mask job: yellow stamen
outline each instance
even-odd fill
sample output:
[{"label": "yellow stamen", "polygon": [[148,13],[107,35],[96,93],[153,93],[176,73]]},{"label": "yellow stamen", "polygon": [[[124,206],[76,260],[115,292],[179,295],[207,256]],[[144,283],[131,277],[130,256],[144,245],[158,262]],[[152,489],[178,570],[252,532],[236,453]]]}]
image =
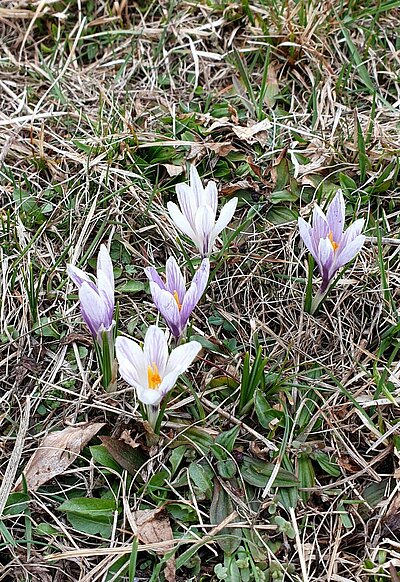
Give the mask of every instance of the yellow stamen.
[{"label": "yellow stamen", "polygon": [[151,389],[158,389],[158,388],[161,383],[161,377],[160,377],[156,363],[152,363],[154,364],[148,366],[148,387]]},{"label": "yellow stamen", "polygon": [[328,237],[332,245],[334,251],[338,250],[339,244],[334,241],[333,238],[333,233],[331,230],[328,236]]},{"label": "yellow stamen", "polygon": [[181,311],[182,306],[179,300],[179,297],[177,291],[175,290],[173,294],[173,296],[177,304],[179,312],[180,311]]}]

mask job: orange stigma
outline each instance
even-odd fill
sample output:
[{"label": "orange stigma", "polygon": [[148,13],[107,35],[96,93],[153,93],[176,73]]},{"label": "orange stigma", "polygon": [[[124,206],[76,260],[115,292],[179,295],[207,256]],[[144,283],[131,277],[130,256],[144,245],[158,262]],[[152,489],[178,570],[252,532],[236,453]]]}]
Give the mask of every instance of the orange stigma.
[{"label": "orange stigma", "polygon": [[178,294],[176,290],[175,290],[173,294],[173,296],[177,304],[179,312],[180,311],[181,311],[182,306],[179,300]]},{"label": "orange stigma", "polygon": [[333,238],[333,234],[331,230],[328,236],[328,237],[332,245],[334,251],[338,250],[339,244],[334,241]]},{"label": "orange stigma", "polygon": [[158,388],[161,383],[161,377],[160,377],[156,363],[152,363],[154,364],[148,366],[147,375],[148,373],[148,387],[151,389],[158,389]]}]

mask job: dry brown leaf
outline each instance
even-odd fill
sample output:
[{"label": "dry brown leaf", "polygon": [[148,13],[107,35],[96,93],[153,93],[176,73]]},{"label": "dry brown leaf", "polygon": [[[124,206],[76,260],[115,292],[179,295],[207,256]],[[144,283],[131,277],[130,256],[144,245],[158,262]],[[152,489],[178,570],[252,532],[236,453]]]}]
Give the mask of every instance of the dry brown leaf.
[{"label": "dry brown leaf", "polygon": [[[133,513],[137,527],[137,534],[140,541],[146,544],[155,544],[164,542],[160,548],[154,550],[159,554],[164,554],[169,551],[174,547],[174,543],[168,544],[164,544],[167,540],[174,540],[169,518],[162,507],[152,510],[139,510]],[[165,579],[169,582],[175,582],[176,578],[175,558],[173,557],[166,561],[166,566],[164,572]]]},{"label": "dry brown leaf", "polygon": [[168,176],[173,177],[180,175],[183,171],[183,167],[178,165],[164,163],[162,165],[166,170],[168,174]]},{"label": "dry brown leaf", "polygon": [[[46,436],[29,460],[23,472],[27,483],[28,490],[33,491],[51,479],[65,471],[76,458],[83,448],[106,423],[91,423],[80,426],[68,426],[62,431],[50,433]],[[19,477],[13,491],[22,491],[22,478]]]},{"label": "dry brown leaf", "polygon": [[235,151],[237,148],[231,143],[233,142],[205,142],[204,145],[219,156],[224,157],[230,153],[231,151]]}]

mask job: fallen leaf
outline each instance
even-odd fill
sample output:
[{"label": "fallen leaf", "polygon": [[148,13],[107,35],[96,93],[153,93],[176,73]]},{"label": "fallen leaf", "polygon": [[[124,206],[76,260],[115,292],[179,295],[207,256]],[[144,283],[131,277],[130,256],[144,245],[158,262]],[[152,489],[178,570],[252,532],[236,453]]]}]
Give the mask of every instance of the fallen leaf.
[{"label": "fallen leaf", "polygon": [[257,141],[263,144],[268,140],[268,131],[271,129],[272,125],[268,118],[261,121],[245,127],[231,123],[227,117],[222,117],[212,123],[212,125],[208,128],[210,132],[216,129],[223,128],[230,129],[238,138],[251,144]]},{"label": "fallen leaf", "polygon": [[271,128],[271,122],[267,119],[266,119],[247,127],[245,127],[232,125],[232,130],[238,138],[245,141],[249,143],[253,143],[257,141],[262,144],[266,142],[268,138],[268,132]]},{"label": "fallen leaf", "polygon": [[[139,510],[133,513],[137,528],[137,534],[140,541],[145,544],[156,544],[164,542],[159,548],[155,548],[155,552],[159,554],[165,554],[175,547],[173,543],[169,544],[164,543],[169,540],[173,540],[173,534],[168,515],[165,512],[163,506],[152,510]],[[167,582],[175,582],[176,578],[175,558],[172,557],[167,560],[164,572],[164,576]]]},{"label": "fallen leaf", "polygon": [[233,142],[205,142],[204,145],[205,145],[207,149],[209,149],[218,155],[218,156],[223,157],[227,156],[231,151],[235,151],[237,148],[231,143]]},{"label": "fallen leaf", "polygon": [[[91,423],[79,426],[69,426],[63,430],[58,432],[53,432],[46,435],[38,448],[33,454],[29,460],[23,472],[27,485],[28,490],[34,491],[49,480],[62,473],[70,466],[84,447],[106,423]],[[14,488],[14,491],[22,491],[22,477],[20,476]]]},{"label": "fallen leaf", "polygon": [[102,436],[100,439],[102,443],[113,458],[118,463],[132,475],[137,475],[138,471],[146,462],[148,458],[139,447],[137,442],[135,447],[133,447],[122,440],[106,436]]},{"label": "fallen leaf", "polygon": [[162,165],[166,170],[168,174],[170,177],[174,177],[180,175],[183,171],[183,167],[178,165],[164,163]]}]

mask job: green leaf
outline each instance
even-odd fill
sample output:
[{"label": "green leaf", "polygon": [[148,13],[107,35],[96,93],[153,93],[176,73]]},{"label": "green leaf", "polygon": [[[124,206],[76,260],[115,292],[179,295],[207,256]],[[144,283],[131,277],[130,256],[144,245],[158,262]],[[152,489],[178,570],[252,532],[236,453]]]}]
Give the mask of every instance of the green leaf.
[{"label": "green leaf", "polygon": [[282,206],[277,205],[273,207],[268,211],[266,215],[266,219],[270,222],[275,225],[279,225],[289,223],[297,220],[298,216],[297,212],[294,211],[289,208]]},{"label": "green leaf", "polygon": [[114,459],[110,453],[109,453],[104,445],[97,445],[89,447],[90,451],[94,460],[95,460],[97,464],[107,469],[110,469],[120,473],[122,472],[122,468]]},{"label": "green leaf", "polygon": [[169,459],[171,466],[171,476],[173,476],[178,468],[181,462],[184,457],[187,447],[186,445],[181,445],[174,449],[173,450],[171,454]]},{"label": "green leaf", "polygon": [[316,451],[318,452],[313,453],[313,457],[317,462],[323,471],[324,471],[328,474],[336,478],[340,477],[341,471],[338,465],[329,460],[329,457],[324,453],[320,451]]},{"label": "green leaf", "polygon": [[[251,485],[258,487],[265,487],[275,468],[275,465],[245,455],[241,465],[241,472],[244,480]],[[294,487],[299,485],[298,480],[294,474],[283,469],[279,469],[273,485],[275,487]]]},{"label": "green leaf", "polygon": [[6,504],[3,511],[3,516],[12,516],[24,513],[29,506],[30,498],[29,494],[23,493],[11,493],[8,497]]},{"label": "green leaf", "polygon": [[237,471],[235,462],[231,459],[226,459],[228,460],[223,460],[217,461],[217,469],[218,473],[222,478],[226,479],[230,479],[235,476],[235,475]]},{"label": "green leaf", "polygon": [[133,294],[145,291],[147,288],[148,290],[148,284],[140,281],[130,280],[121,285],[117,287],[118,292],[123,293],[129,293]]},{"label": "green leaf", "polygon": [[197,514],[194,508],[189,505],[182,503],[171,503],[166,505],[166,509],[170,515],[175,519],[173,520],[178,520],[184,523],[196,523],[198,519]]},{"label": "green leaf", "polygon": [[277,204],[283,202],[294,202],[298,200],[298,195],[289,191],[289,190],[284,189],[286,190],[280,190],[274,191],[271,195],[271,203],[273,204]]},{"label": "green leaf", "polygon": [[[222,488],[217,479],[214,479],[214,490],[213,497],[210,508],[210,520],[213,525],[218,525],[234,511],[232,500],[226,491]],[[231,554],[240,546],[242,538],[242,533],[241,528],[223,528],[219,533],[217,539],[217,543],[226,554]]]},{"label": "green leaf", "polygon": [[232,452],[235,442],[240,430],[240,426],[237,425],[228,431],[225,431],[221,433],[216,437],[215,442],[220,445],[230,453]]},{"label": "green leaf", "polygon": [[104,538],[109,538],[111,534],[114,514],[116,507],[115,501],[111,499],[85,498],[77,498],[68,500],[58,507],[58,510],[67,513],[68,519],[73,527],[82,532],[92,535],[99,535]]},{"label": "green leaf", "polygon": [[[300,453],[298,459],[298,475],[300,487],[305,488],[315,487],[315,475],[313,466],[311,461],[308,455],[304,453]],[[304,502],[307,502],[310,496],[310,491],[300,491],[300,496]]]},{"label": "green leaf", "polygon": [[190,478],[193,482],[197,489],[204,494],[207,498],[211,499],[211,497],[213,486],[212,481],[209,474],[204,467],[196,462],[192,462],[189,466],[189,474]]},{"label": "green leaf", "polygon": [[267,400],[260,390],[256,390],[254,400],[254,405],[257,417],[260,424],[266,429],[271,429],[270,423],[279,419],[280,421],[283,416],[283,413],[272,408],[270,406]]}]

